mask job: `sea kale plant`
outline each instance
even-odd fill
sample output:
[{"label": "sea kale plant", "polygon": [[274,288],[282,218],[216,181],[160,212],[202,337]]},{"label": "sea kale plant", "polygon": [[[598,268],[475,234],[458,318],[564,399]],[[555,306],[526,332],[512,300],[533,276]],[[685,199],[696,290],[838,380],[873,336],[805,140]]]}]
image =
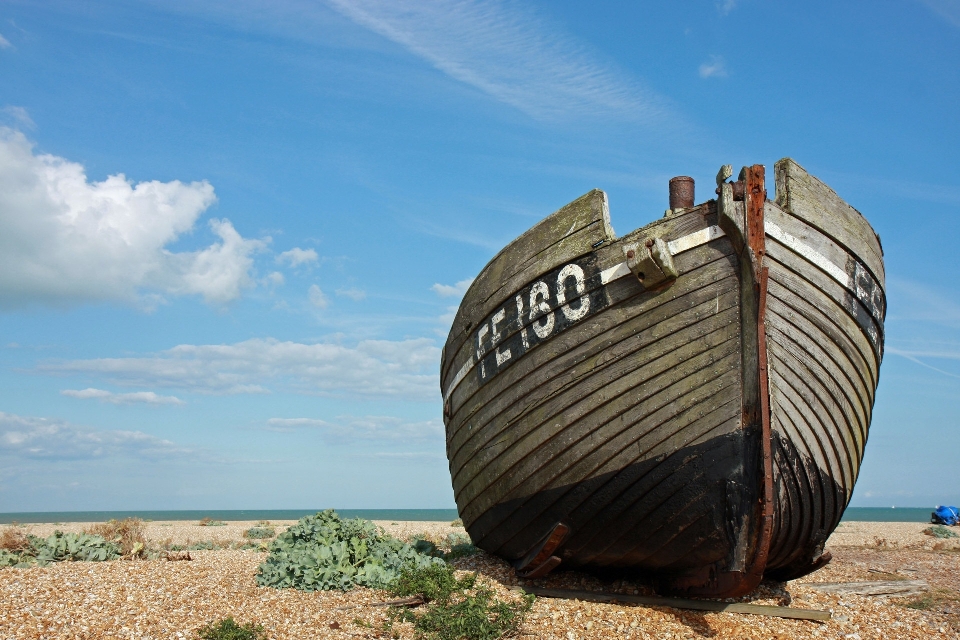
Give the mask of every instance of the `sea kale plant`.
[{"label": "sea kale plant", "polygon": [[274,527],[264,526],[256,526],[245,530],[243,534],[245,538],[252,539],[266,539],[274,537],[276,534]]},{"label": "sea kale plant", "polygon": [[260,565],[256,578],[257,584],[279,588],[291,587],[306,591],[339,589],[345,591],[356,587],[387,588],[395,582],[404,567],[425,567],[433,564],[444,565],[442,559],[420,552],[412,546],[386,535],[372,522],[360,519],[341,519],[335,511],[328,510],[300,519],[298,523],[277,537],[270,545],[268,558]]},{"label": "sea kale plant", "polygon": [[29,535],[23,537],[19,544],[7,544],[0,548],[0,566],[24,567],[37,565],[43,566],[53,562],[66,561],[102,561],[115,559],[121,557],[121,549],[119,545],[98,535],[56,532],[46,538]]}]

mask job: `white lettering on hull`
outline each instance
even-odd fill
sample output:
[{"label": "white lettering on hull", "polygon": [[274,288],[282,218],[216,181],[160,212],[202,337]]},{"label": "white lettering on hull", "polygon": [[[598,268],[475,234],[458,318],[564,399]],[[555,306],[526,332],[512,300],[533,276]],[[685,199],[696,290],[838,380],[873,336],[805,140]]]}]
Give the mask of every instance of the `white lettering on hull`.
[{"label": "white lettering on hull", "polygon": [[[445,403],[454,391],[475,368],[479,369],[480,378],[484,381],[494,376],[502,365],[521,356],[538,343],[558,331],[558,319],[563,319],[564,329],[599,310],[587,291],[589,276],[579,264],[572,263],[562,266],[555,278],[547,277],[533,283],[527,292],[517,293],[514,298],[516,315],[507,312],[507,305],[499,309],[486,321],[480,324],[476,331],[476,350],[457,372],[443,396]],[[667,246],[672,255],[687,251],[724,236],[724,231],[715,225],[669,242]],[[598,274],[601,287],[632,274],[625,261],[603,270]],[[507,331],[515,331],[519,336],[512,348],[499,346]],[[484,361],[492,350],[495,354],[492,360]],[[556,300],[556,306],[551,306],[551,300]],[[532,327],[532,334],[527,332]]]},{"label": "white lettering on hull", "polygon": [[532,286],[530,294],[530,319],[535,333],[541,339],[545,339],[552,333],[554,326],[554,318],[548,301],[550,296],[549,286],[540,280]]},{"label": "white lettering on hull", "polygon": [[[590,310],[590,302],[589,297],[581,295],[585,292],[585,281],[583,269],[575,264],[569,264],[563,268],[558,276],[557,285],[557,297],[561,306],[561,310],[565,317],[571,322],[576,322],[583,318]],[[579,304],[576,309],[572,308],[570,304],[566,302],[566,281],[570,278],[574,278],[576,292],[579,296]]]}]

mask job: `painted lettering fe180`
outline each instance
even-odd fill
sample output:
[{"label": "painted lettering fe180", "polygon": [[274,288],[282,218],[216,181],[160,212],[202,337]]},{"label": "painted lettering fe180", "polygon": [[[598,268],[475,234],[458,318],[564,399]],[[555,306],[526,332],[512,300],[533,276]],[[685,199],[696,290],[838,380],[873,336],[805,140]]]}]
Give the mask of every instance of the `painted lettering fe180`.
[{"label": "painted lettering fe180", "polygon": [[[567,264],[557,273],[555,295],[546,279],[535,282],[528,290],[515,295],[516,315],[512,322],[507,322],[508,312],[506,307],[500,309],[478,328],[476,336],[476,356],[480,366],[480,378],[485,381],[488,377],[484,358],[493,348],[497,372],[508,360],[523,355],[531,346],[531,339],[535,344],[549,337],[558,325],[551,301],[555,300],[564,320],[564,328],[586,317],[591,310],[591,298],[586,293],[586,276],[582,267],[576,264]],[[510,347],[498,346],[510,329],[518,330],[521,344]],[[571,299],[567,301],[569,289],[573,289]],[[534,335],[528,334],[527,320]],[[490,371],[491,377],[496,371]]]}]

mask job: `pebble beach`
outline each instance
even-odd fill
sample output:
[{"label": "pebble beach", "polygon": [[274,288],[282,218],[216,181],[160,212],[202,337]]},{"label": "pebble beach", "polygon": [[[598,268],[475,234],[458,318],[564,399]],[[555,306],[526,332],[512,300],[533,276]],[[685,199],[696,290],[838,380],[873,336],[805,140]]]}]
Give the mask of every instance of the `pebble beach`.
[{"label": "pebble beach", "polygon": [[[849,640],[876,638],[960,638],[960,538],[938,539],[922,533],[930,525],[914,523],[843,522],[826,544],[835,558],[827,567],[802,579],[785,583],[765,583],[744,602],[831,611],[831,620],[820,622],[731,613],[712,613],[668,608],[538,598],[522,629],[522,637],[567,640],[595,638],[833,638]],[[42,567],[0,569],[0,639],[194,638],[201,625],[230,616],[240,622],[262,623],[270,639],[333,638],[388,638],[380,628],[386,617],[386,608],[369,606],[390,599],[384,592],[360,588],[349,592],[304,592],[256,586],[254,574],[266,555],[256,550],[227,549],[190,552],[190,561],[146,560],[95,562],[64,562]],[[243,541],[243,532],[257,522],[230,522],[218,527],[179,522],[146,522],[146,536],[152,544],[188,545],[209,540],[225,548]],[[930,587],[923,595],[904,598],[827,593],[816,590],[816,584],[876,581],[922,580]],[[505,599],[518,599],[518,582],[510,566],[498,558],[482,553],[454,561],[459,570],[475,571]],[[644,594],[647,587],[625,581],[606,582],[563,568],[531,585],[579,590]],[[377,521],[387,533],[405,540],[418,534],[438,541],[463,529],[448,522]],[[55,530],[80,532],[92,523],[16,525],[19,531],[45,537]],[[412,628],[398,627],[399,638],[414,638]],[[294,522],[271,522],[278,533]]]}]

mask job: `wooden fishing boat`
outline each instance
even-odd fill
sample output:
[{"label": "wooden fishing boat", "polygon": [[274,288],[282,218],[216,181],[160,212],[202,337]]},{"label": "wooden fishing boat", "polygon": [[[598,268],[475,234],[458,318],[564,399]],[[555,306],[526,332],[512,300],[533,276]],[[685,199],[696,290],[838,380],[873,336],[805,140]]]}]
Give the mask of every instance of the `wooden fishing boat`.
[{"label": "wooden fishing boat", "polygon": [[746,166],[734,183],[729,164],[718,175],[717,199],[694,206],[692,179],[671,179],[671,208],[663,218],[618,239],[610,224],[606,195],[595,189],[551,215],[502,249],[477,276],[463,299],[443,351],[441,377],[448,454],[456,501],[467,531],[478,546],[513,562],[520,576],[540,577],[559,565],[589,570],[627,572],[650,579],[662,592],[731,597],[752,590],[764,576],[791,580],[830,561],[822,547],[848,505],[864,452],[883,351],[884,271],[880,240],[863,216],[791,159],[776,163],[776,201],[766,199],[763,165]]},{"label": "wooden fishing boat", "polygon": [[479,547],[512,561],[521,576],[540,577],[559,565],[649,576],[662,591],[726,597],[751,591],[763,576],[791,580],[830,561],[822,547],[848,504],[863,456],[883,352],[884,276],[881,241],[862,215],[790,158],[776,163],[776,202],[766,199],[763,165],[746,166],[733,183],[729,164],[718,175],[717,199],[694,206],[692,179],[671,179],[671,210],[661,219],[618,239],[611,228],[605,193],[594,190],[552,214],[504,248],[479,274],[464,297],[443,350],[441,376],[449,462],[457,505],[470,536]]}]

